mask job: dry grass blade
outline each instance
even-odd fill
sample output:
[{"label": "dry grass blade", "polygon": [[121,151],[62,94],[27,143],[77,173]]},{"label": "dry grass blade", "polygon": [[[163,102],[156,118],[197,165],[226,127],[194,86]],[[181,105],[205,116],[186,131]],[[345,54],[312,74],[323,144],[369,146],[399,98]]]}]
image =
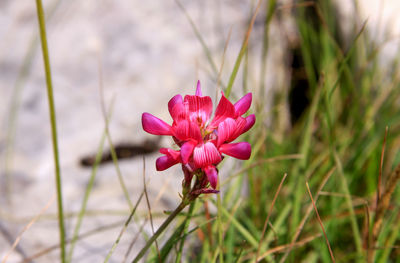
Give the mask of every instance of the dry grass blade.
[{"label": "dry grass blade", "polygon": [[144,192],[142,192],[129,216],[120,232],[120,233],[117,238],[109,252],[104,261],[106,263],[110,258],[115,249],[119,243],[119,242],[122,237],[132,219],[141,200],[144,194]]},{"label": "dry grass blade", "polygon": [[263,240],[265,234],[269,221],[270,216],[276,200],[279,193],[285,180],[287,176],[287,173],[285,173],[280,183],[272,201],[267,217],[265,221],[262,233],[258,247],[255,259],[256,263],[257,262],[262,259],[260,259],[258,258]]},{"label": "dry grass blade", "polygon": [[[119,227],[122,223],[123,225],[124,221],[119,221],[108,225],[99,227],[84,233],[78,236],[77,240],[81,240],[82,239],[99,233],[99,232],[108,230],[114,228]],[[27,263],[31,262],[35,259],[39,258],[55,250],[60,248],[60,244],[56,244],[56,245],[51,246],[44,249],[29,257],[25,259],[21,262],[19,263]],[[68,239],[70,240],[66,240],[66,244],[72,243],[72,239]]]},{"label": "dry grass blade", "polygon": [[262,260],[263,259],[269,255],[276,253],[282,252],[290,248],[291,249],[302,246],[320,237],[321,235],[319,232],[318,234],[308,237],[305,238],[297,242],[292,243],[278,246],[268,250],[261,255],[258,260]]},{"label": "dry grass blade", "polygon": [[287,154],[289,155],[285,155],[275,156],[270,158],[266,158],[259,161],[254,161],[253,163],[246,166],[241,169],[232,175],[221,184],[221,186],[223,186],[234,178],[245,172],[250,169],[254,168],[260,165],[277,161],[289,160],[302,159],[303,157],[303,155],[299,154]]},{"label": "dry grass blade", "polygon": [[[311,203],[308,207],[306,212],[302,219],[302,220],[297,228],[296,233],[293,238],[291,244],[293,245],[296,241],[300,235],[301,232],[313,208],[312,204]],[[317,193],[315,197],[316,202],[321,194],[322,190],[330,177],[336,169],[336,167],[333,167],[327,174],[323,179],[318,189]],[[279,262],[281,263],[285,261],[287,257],[291,250],[291,246],[289,246],[287,251],[286,251],[284,255]]]},{"label": "dry grass blade", "polygon": [[[129,245],[128,249],[125,254],[124,257],[124,259],[122,261],[123,263],[127,261],[128,256],[129,256],[134,244],[135,244],[138,239],[140,235],[138,234],[134,237],[134,238]],[[144,220],[139,229],[138,232],[139,233],[142,233],[144,227],[148,220],[148,218],[145,219],[147,220]]]},{"label": "dry grass blade", "polygon": [[384,141],[383,142],[381,156],[380,161],[380,165],[378,181],[377,191],[376,204],[377,206],[381,197],[382,183],[382,171],[384,156],[385,149],[387,137],[388,131],[388,126],[386,126],[385,131]]},{"label": "dry grass blade", "polygon": [[[149,217],[147,216],[140,226],[138,233],[132,240],[124,256],[124,258],[122,261],[122,262],[126,262],[131,252],[134,245],[140,236],[139,234],[142,233],[144,227],[148,221],[149,219]],[[161,198],[163,193],[165,192],[168,186],[168,183],[167,183],[163,185],[163,186],[160,190],[155,200],[154,204],[157,204]]]},{"label": "dry grass blade", "polygon": [[53,195],[53,196],[49,201],[35,217],[26,225],[18,235],[8,252],[6,254],[1,263],[5,263],[10,255],[17,246],[19,243],[21,239],[23,234],[32,227],[32,226],[40,217],[50,206],[54,201],[55,199],[55,195]]},{"label": "dry grass blade", "polygon": [[318,210],[315,203],[310,190],[308,182],[306,182],[306,186],[313,206],[318,219],[318,221],[320,225],[324,235],[326,243],[328,247],[332,262],[335,262],[335,260],[330,244],[325,231],[322,221],[319,215]]},{"label": "dry grass blade", "polygon": [[385,185],[385,188],[381,198],[378,203],[376,210],[376,213],[372,232],[373,234],[373,239],[374,245],[377,240],[382,225],[383,219],[384,214],[388,207],[393,193],[395,189],[397,183],[400,179],[400,162],[396,167],[395,169],[390,175]]},{"label": "dry grass blade", "polygon": [[[155,234],[153,220],[151,210],[151,208],[148,196],[146,183],[145,178],[145,159],[143,155],[143,177],[144,193],[146,198],[146,202],[147,204],[149,217],[152,231],[153,236]],[[159,260],[160,262],[161,260],[161,258],[159,249],[157,240],[155,240],[155,244]]]}]

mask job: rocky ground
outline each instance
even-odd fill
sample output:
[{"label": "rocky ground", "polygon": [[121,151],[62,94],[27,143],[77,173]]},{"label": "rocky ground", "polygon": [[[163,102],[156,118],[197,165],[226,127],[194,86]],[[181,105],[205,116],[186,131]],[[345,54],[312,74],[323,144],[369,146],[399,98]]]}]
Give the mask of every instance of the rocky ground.
[{"label": "rocky ground", "polygon": [[[131,198],[134,203],[143,190],[143,155],[146,165],[145,174],[152,211],[158,216],[162,210],[173,209],[178,203],[182,175],[178,168],[156,173],[154,166],[158,145],[168,146],[172,141],[166,138],[149,145],[143,142],[156,139],[141,130],[140,113],[147,111],[168,121],[167,101],[176,94],[193,93],[196,80],[201,78],[205,94],[215,97],[215,74],[207,60],[203,49],[184,14],[175,1],[144,1],[112,0],[62,1],[44,1],[47,17],[48,38],[55,96],[65,211],[68,217],[66,224],[67,236],[71,237],[91,169],[82,165],[82,160],[95,155],[101,139],[105,124],[101,108],[100,86],[103,86],[104,102],[107,108],[112,107],[110,134],[115,145],[128,145],[131,152],[138,152],[134,157],[120,160],[119,167]],[[30,256],[58,243],[53,158],[43,66],[38,36],[35,1],[1,0],[0,5],[0,125],[0,260],[4,257],[14,239],[27,223],[45,207],[48,202],[53,200],[41,218],[23,235],[17,250],[10,255],[7,262],[20,262],[25,256]],[[74,262],[98,262],[104,259],[121,228],[122,222],[112,228],[113,223],[125,221],[129,208],[112,162],[107,162],[99,168],[88,206],[90,214],[83,222],[81,234],[105,225],[111,228],[100,230],[79,242],[74,253]],[[187,1],[182,2],[210,48],[218,70],[221,63],[224,45],[231,27],[232,33],[221,79],[226,81],[238,53],[254,2],[250,1]],[[277,20],[272,22],[271,39],[272,52],[268,59],[267,92],[288,82],[284,68],[286,36],[293,33],[289,23]],[[384,38],[384,31],[394,36],[400,32],[400,21],[392,14],[398,14],[400,6],[395,0],[386,0],[382,9],[376,0],[368,0],[369,4],[359,5],[364,17],[369,19],[369,29],[379,40]],[[259,83],[258,74],[263,15],[262,10],[253,32],[249,59],[252,63],[249,90],[255,90]],[[132,223],[110,261],[121,262],[132,239],[136,236],[140,224]],[[57,249],[35,260],[39,262],[57,262],[59,253]],[[345,0],[337,2],[344,17],[351,16],[352,8]],[[389,56],[396,52],[397,41],[391,41],[383,53]],[[237,94],[242,94],[240,77],[233,88]],[[145,216],[147,209],[143,200],[138,213]],[[143,240],[139,239],[132,254],[141,246]],[[151,233],[150,225],[146,225],[144,232]]]}]

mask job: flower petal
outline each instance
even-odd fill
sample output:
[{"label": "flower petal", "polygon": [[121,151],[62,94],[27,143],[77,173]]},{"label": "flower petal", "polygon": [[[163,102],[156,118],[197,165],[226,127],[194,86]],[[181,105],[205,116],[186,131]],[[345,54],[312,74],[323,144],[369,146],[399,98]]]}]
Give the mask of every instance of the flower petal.
[{"label": "flower petal", "polygon": [[173,150],[168,148],[161,148],[159,151],[159,152],[168,156],[173,159],[180,161],[180,151]]},{"label": "flower petal", "polygon": [[181,95],[179,94],[177,95],[172,98],[171,99],[168,103],[168,109],[170,113],[174,120],[173,112],[173,109],[175,105],[180,104],[183,106],[182,103],[183,105],[183,99]]},{"label": "flower petal", "polygon": [[170,112],[174,124],[182,120],[185,120],[186,118],[186,109],[183,103],[176,103],[173,107]]},{"label": "flower petal", "polygon": [[211,187],[215,189],[217,187],[218,179],[218,173],[215,167],[211,165],[204,168],[204,172],[206,173],[208,180],[210,183]]},{"label": "flower petal", "polygon": [[249,93],[244,96],[238,101],[234,104],[234,105],[236,116],[240,116],[247,112],[247,111],[250,107],[252,100],[252,93]]},{"label": "flower petal", "polygon": [[173,135],[177,138],[182,141],[187,141],[191,139],[195,140],[195,141],[199,142],[202,140],[199,126],[195,123],[191,122],[187,120],[182,120],[177,123],[177,125],[172,128],[173,131]]},{"label": "flower petal", "polygon": [[181,156],[183,164],[187,164],[191,155],[192,155],[194,149],[197,144],[197,142],[193,140],[191,140],[184,143],[181,148]]},{"label": "flower petal", "polygon": [[249,143],[245,142],[240,142],[238,143],[224,144],[219,147],[220,152],[238,159],[245,160],[249,159],[251,155],[251,146]]},{"label": "flower petal", "polygon": [[245,133],[246,132],[253,127],[254,123],[255,125],[256,118],[254,114],[252,114],[250,115],[245,118],[246,122],[246,124],[241,132],[241,134]]},{"label": "flower petal", "polygon": [[159,157],[156,161],[156,169],[157,171],[161,171],[165,170],[178,163],[179,163],[178,161],[171,158],[167,156],[161,156],[163,157]]},{"label": "flower petal", "polygon": [[209,129],[213,129],[217,127],[219,123],[223,121],[227,118],[234,118],[235,116],[235,108],[233,104],[222,94],[222,96],[218,105],[216,109],[215,115],[213,120],[210,124],[208,128]]},{"label": "flower petal", "polygon": [[195,147],[193,153],[193,159],[194,163],[197,168],[202,168],[210,165],[217,164],[222,160],[221,155],[215,146],[212,142],[207,142],[205,143]]},{"label": "flower petal", "polygon": [[195,95],[198,96],[202,96],[201,85],[200,80],[198,80],[197,85],[196,91]]},{"label": "flower petal", "polygon": [[212,111],[212,101],[210,97],[208,96],[202,96],[204,97],[193,95],[186,95],[184,99],[184,102],[187,107],[187,112],[188,110],[189,117],[192,122],[196,122],[199,126],[204,125],[207,123],[210,118]]},{"label": "flower petal", "polygon": [[172,135],[171,126],[160,119],[148,113],[143,113],[142,116],[142,126],[145,131],[151,134],[158,135]]},{"label": "flower petal", "polygon": [[217,146],[219,146],[221,145],[229,139],[235,132],[236,128],[236,124],[235,120],[231,118],[227,118],[222,122],[219,123],[218,127],[218,131]]},{"label": "flower petal", "polygon": [[157,171],[162,171],[180,162],[181,161],[180,154],[180,153],[181,152],[166,148],[161,148],[160,151],[160,153],[165,154],[165,156],[159,157],[156,161],[156,167]]}]

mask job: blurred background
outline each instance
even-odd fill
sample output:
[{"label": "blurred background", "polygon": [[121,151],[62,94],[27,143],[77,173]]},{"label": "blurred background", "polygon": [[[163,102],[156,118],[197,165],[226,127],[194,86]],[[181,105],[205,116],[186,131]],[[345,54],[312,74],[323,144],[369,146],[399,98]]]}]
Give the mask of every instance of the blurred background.
[{"label": "blurred background", "polygon": [[[201,80],[204,94],[211,96],[214,102],[219,95],[217,88],[224,89],[227,85],[258,1],[223,0],[211,1],[132,1],[122,0],[80,1],[44,0],[56,110],[67,239],[72,236],[96,154],[99,150],[106,124],[102,107],[110,112],[109,131],[120,160],[118,166],[131,200],[127,201],[110,154],[109,142],[105,139],[103,160],[97,171],[85,218],[79,231],[84,237],[77,242],[72,262],[98,262],[104,260],[132,206],[141,194],[145,180],[156,227],[161,222],[163,210],[173,210],[180,200],[182,174],[178,166],[163,172],[156,172],[154,164],[161,146],[167,147],[172,143],[168,137],[159,139],[145,133],[141,127],[141,113],[149,112],[170,123],[166,102],[176,94],[194,94],[196,81]],[[38,29],[35,1],[0,0],[0,250],[0,260],[4,257],[24,226],[40,212],[41,216],[23,236],[18,245],[9,256],[7,262],[21,262],[32,257],[34,262],[57,262],[59,257],[57,213],[53,157],[45,81]],[[394,58],[398,56],[400,25],[400,2],[395,0],[331,1],[263,1],[254,22],[247,49],[232,88],[231,100],[235,101],[247,92],[254,92],[252,112],[257,112],[259,130],[269,129],[278,142],[284,140],[286,132],[299,127],[304,115],[313,100],[312,81],[309,76],[304,46],[304,26],[320,31],[334,25],[331,36],[346,54],[354,48],[353,43],[362,35],[366,57],[373,53],[377,67],[389,71],[394,68]],[[143,237],[139,238],[131,252],[127,253],[132,240],[141,232],[151,235],[150,223],[141,224],[148,213],[146,204],[142,200],[137,214],[111,258],[109,262],[121,262],[126,256],[129,260],[144,243]],[[323,46],[313,45],[310,40],[313,59],[323,52]],[[324,21],[313,6],[317,4],[322,6]],[[227,179],[230,174],[226,168],[221,174],[220,180]],[[374,97],[374,93],[360,92],[360,96]],[[237,168],[239,164],[227,162],[224,166]],[[314,74],[322,74],[317,66]],[[392,82],[382,76],[382,82]],[[363,52],[358,45],[355,52]],[[257,134],[251,140],[256,141]]]}]

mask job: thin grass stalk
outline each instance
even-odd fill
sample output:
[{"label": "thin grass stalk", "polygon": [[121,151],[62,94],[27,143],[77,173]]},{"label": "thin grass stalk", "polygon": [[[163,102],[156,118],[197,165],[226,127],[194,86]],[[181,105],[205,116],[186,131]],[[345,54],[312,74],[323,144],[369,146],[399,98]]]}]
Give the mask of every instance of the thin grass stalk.
[{"label": "thin grass stalk", "polygon": [[247,49],[250,36],[254,23],[258,13],[261,6],[262,1],[260,0],[259,0],[255,11],[251,19],[250,24],[246,32],[240,51],[236,60],[235,63],[234,67],[230,76],[228,84],[226,88],[225,93],[226,97],[228,98],[231,92],[232,87],[236,77],[243,57]]},{"label": "thin grass stalk", "polygon": [[217,208],[218,212],[217,219],[218,239],[219,253],[219,262],[222,263],[224,262],[224,241],[223,234],[222,215],[222,207],[221,194],[220,192],[217,196]]},{"label": "thin grass stalk", "polygon": [[[310,204],[307,209],[300,223],[297,227],[296,232],[293,238],[292,237],[291,245],[285,252],[285,253],[279,262],[279,263],[283,263],[286,259],[292,248],[300,235],[300,234],[303,229],[305,224],[308,219],[308,218],[311,213],[312,209],[313,209],[312,204]],[[319,197],[322,192],[322,190],[326,184],[329,179],[336,169],[336,167],[333,167],[326,175],[322,180],[318,188],[317,193],[315,196],[315,201],[317,201]]]},{"label": "thin grass stalk", "polygon": [[[103,226],[93,229],[78,236],[78,240],[95,235],[102,231],[107,231],[114,228],[119,227],[125,222],[123,221],[119,221],[105,226]],[[21,263],[30,263],[34,260],[43,256],[55,250],[60,248],[60,244],[56,244],[46,248],[23,260],[22,259]],[[66,243],[69,243],[73,240],[71,239],[67,240],[66,239]]]},{"label": "thin grass stalk", "polygon": [[200,32],[192,19],[185,8],[179,0],[175,0],[176,3],[185,15],[191,26],[195,35],[199,41],[204,51],[212,70],[216,77],[215,78],[217,81],[218,77],[218,70],[216,64],[213,59],[212,56],[211,52],[203,38]]},{"label": "thin grass stalk", "polygon": [[55,176],[57,196],[58,215],[58,219],[60,240],[61,251],[60,256],[60,261],[64,263],[66,259],[65,246],[65,238],[64,215],[63,211],[62,190],[62,186],[60,166],[58,144],[57,135],[56,120],[56,116],[53,93],[53,89],[51,75],[51,71],[47,41],[46,32],[45,21],[45,17],[41,0],[36,0],[37,14],[39,25],[40,36],[45,70],[47,91],[49,107],[51,130],[55,169]]},{"label": "thin grass stalk", "polygon": [[334,151],[334,158],[337,166],[341,181],[343,190],[344,190],[346,197],[345,196],[347,206],[348,206],[349,211],[350,215],[350,221],[352,228],[354,239],[356,246],[357,253],[363,258],[362,249],[362,243],[359,229],[354,209],[351,198],[351,196],[348,183],[343,171],[342,164],[335,150]]},{"label": "thin grass stalk", "polygon": [[[29,223],[24,226],[24,227],[18,235],[11,247],[7,252],[2,261],[0,262],[2,263],[6,263],[8,259],[8,258],[13,251],[17,249],[19,242],[21,241],[22,235],[32,227],[34,223],[36,223],[40,217],[50,206],[54,201],[55,199],[55,195],[53,195],[46,205],[41,210],[37,215],[33,217]],[[26,257],[24,253],[20,253],[24,258],[25,260],[26,258]]]},{"label": "thin grass stalk", "polygon": [[[303,156],[293,169],[292,174],[296,175],[304,171],[309,160],[310,150],[313,131],[312,132],[312,127],[317,114],[321,97],[322,84],[318,86],[315,95],[314,95],[308,116],[305,126],[304,132],[302,138],[302,143],[300,147],[300,154]],[[298,186],[302,184],[302,177],[298,176],[296,183],[292,185],[294,193],[293,210],[293,217],[291,223],[291,228],[295,229],[298,224],[300,217],[300,209],[302,197],[302,188]],[[287,257],[287,254],[283,257],[283,258]]]},{"label": "thin grass stalk", "polygon": [[76,244],[77,239],[78,241],[79,232],[83,219],[86,213],[87,204],[91,191],[93,187],[95,178],[97,173],[97,169],[102,157],[103,149],[106,137],[105,132],[102,136],[101,140],[95,159],[95,161],[92,168],[91,175],[87,184],[83,199],[82,201],[81,208],[78,215],[77,222],[74,229],[73,235],[70,246],[67,258],[67,262],[72,262],[72,258],[74,249]]},{"label": "thin grass stalk", "polygon": [[[146,200],[146,204],[147,204],[149,218],[152,232],[153,236],[154,234],[154,228],[153,219],[151,211],[151,207],[147,191],[147,185],[145,179],[145,158],[143,155],[143,182],[144,192]],[[157,250],[158,261],[161,262],[161,259],[160,252],[157,240],[155,240],[156,252]]]},{"label": "thin grass stalk", "polygon": [[117,153],[116,155],[114,144],[113,144],[109,128],[109,117],[107,116],[105,104],[104,93],[104,87],[103,83],[101,61],[100,56],[99,59],[99,83],[100,101],[102,113],[104,119],[105,125],[105,133],[109,144],[110,150],[111,155],[114,166],[116,170],[117,176],[125,197],[129,206],[130,211],[131,210],[133,209],[133,205],[131,199],[130,201],[129,193],[125,184],[124,181],[122,174],[119,167]]},{"label": "thin grass stalk", "polygon": [[247,242],[253,246],[253,248],[257,249],[258,245],[258,242],[254,236],[250,233],[248,229],[241,224],[238,220],[229,213],[227,209],[222,206],[221,205],[221,209],[224,215],[231,221],[233,226],[239,231],[246,240]]},{"label": "thin grass stalk", "polygon": [[125,223],[112,247],[106,257],[104,261],[104,263],[107,263],[119,243],[119,242],[127,228],[132,219],[141,200],[144,194],[144,192],[142,192],[142,193],[138,199],[128,218]]},{"label": "thin grass stalk", "polygon": [[398,213],[397,216],[397,221],[392,225],[391,229],[391,233],[387,239],[387,240],[385,243],[386,246],[383,251],[381,257],[377,258],[375,258],[376,260],[372,262],[374,262],[383,263],[388,262],[388,257],[389,259],[390,254],[394,247],[394,245],[399,236],[400,230],[400,213]]},{"label": "thin grass stalk", "polygon": [[190,220],[192,216],[196,202],[196,200],[192,202],[189,207],[188,213],[185,219],[183,233],[184,233],[180,242],[179,248],[175,262],[177,263],[181,262],[182,253],[185,240],[187,233],[186,232],[189,226]]},{"label": "thin grass stalk", "polygon": [[255,262],[258,262],[258,258],[260,251],[261,247],[264,237],[269,221],[270,215],[272,214],[272,210],[273,208],[279,193],[287,176],[287,173],[285,173],[280,183],[272,201],[267,217],[265,220],[261,236],[257,250],[255,260]]},{"label": "thin grass stalk", "polygon": [[[97,173],[98,167],[101,161],[102,157],[103,150],[106,138],[106,128],[105,128],[99,144],[94,163],[92,167],[91,175],[87,184],[83,199],[82,201],[81,208],[78,215],[77,222],[74,229],[73,235],[70,246],[67,258],[67,262],[71,262],[72,260],[73,253],[76,243],[78,239],[79,231],[84,217],[86,213],[87,205],[94,183]],[[107,117],[111,117],[114,100],[112,100],[109,112]]]},{"label": "thin grass stalk", "polygon": [[317,216],[317,218],[322,230],[326,241],[327,247],[328,247],[332,262],[336,263],[335,262],[335,259],[331,248],[330,243],[327,236],[326,232],[321,219],[319,215],[319,213],[311,193],[308,182],[306,182],[307,191],[308,191],[310,198],[316,214]]},{"label": "thin grass stalk", "polygon": [[267,57],[269,45],[269,26],[276,9],[277,1],[275,0],[270,0],[266,6],[267,7],[265,20],[264,21],[264,25],[263,44],[262,48],[261,61],[260,78],[259,80],[260,84],[261,102],[264,102],[265,94],[265,77],[267,69]]},{"label": "thin grass stalk", "polygon": [[152,244],[160,235],[167,227],[172,221],[187,205],[187,203],[181,202],[178,206],[168,217],[154,234],[146,243],[145,245],[131,263],[135,263],[139,261],[144,255]]}]

